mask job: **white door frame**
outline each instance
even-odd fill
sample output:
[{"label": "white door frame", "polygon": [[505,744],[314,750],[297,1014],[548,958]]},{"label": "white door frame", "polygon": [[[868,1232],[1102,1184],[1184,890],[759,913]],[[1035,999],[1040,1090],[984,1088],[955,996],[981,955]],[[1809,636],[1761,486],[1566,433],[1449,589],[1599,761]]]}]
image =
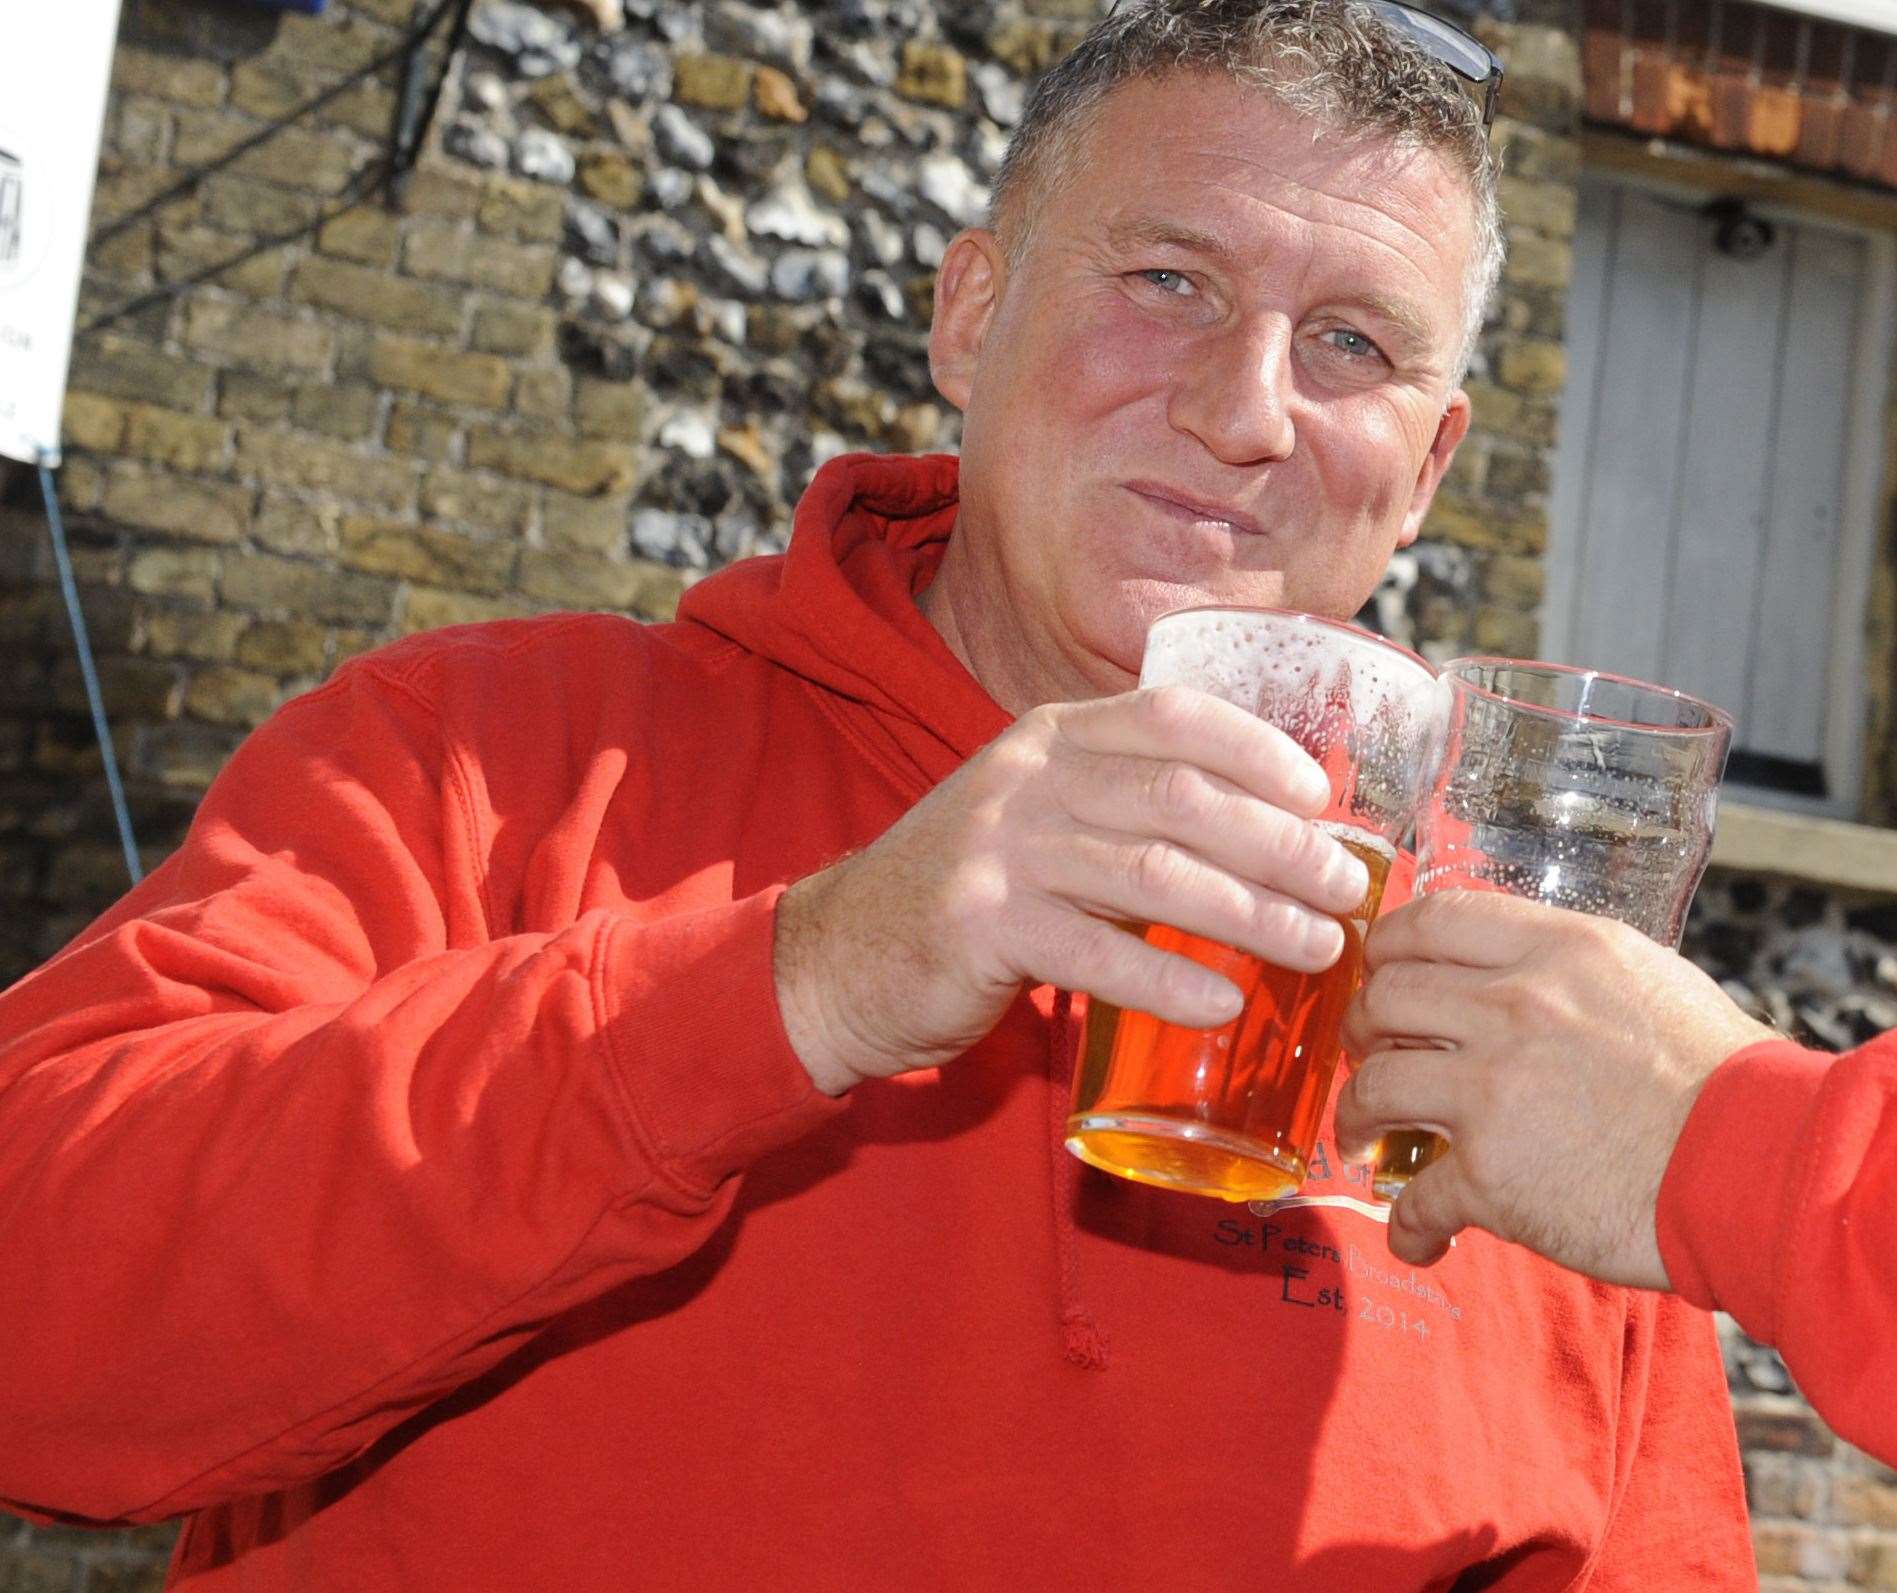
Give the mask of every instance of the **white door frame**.
[{"label": "white door frame", "polygon": [[[1833,793],[1821,799],[1752,787],[1734,787],[1734,794],[1771,806],[1838,817],[1855,817],[1862,806],[1866,732],[1865,663],[1869,599],[1886,491],[1886,442],[1893,361],[1897,359],[1897,235],[1762,198],[1747,197],[1747,207],[1759,215],[1803,228],[1831,230],[1867,242],[1865,281],[1858,309],[1859,339],[1851,354],[1850,423],[1845,449],[1839,552],[1830,621],[1832,638],[1828,670],[1825,765]],[[1563,657],[1569,642],[1575,528],[1552,524],[1556,496],[1550,492],[1550,548],[1546,563],[1548,579],[1538,611],[1542,651],[1549,657]],[[1722,191],[1710,169],[1705,187],[1614,169],[1590,169],[1582,175],[1695,205]]]}]

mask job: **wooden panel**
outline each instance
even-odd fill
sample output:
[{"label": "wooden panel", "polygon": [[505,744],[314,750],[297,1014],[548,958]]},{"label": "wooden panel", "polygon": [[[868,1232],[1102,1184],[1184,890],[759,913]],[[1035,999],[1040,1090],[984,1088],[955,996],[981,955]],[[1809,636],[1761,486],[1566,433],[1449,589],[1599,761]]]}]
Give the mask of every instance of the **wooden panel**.
[{"label": "wooden panel", "polygon": [[1734,260],[1712,249],[1710,222],[1699,221],[1704,263],[1666,601],[1659,679],[1722,706],[1739,720],[1738,741],[1746,746],[1748,681],[1764,549],[1770,449],[1783,391],[1779,378],[1791,249],[1782,245],[1757,260]]},{"label": "wooden panel", "polygon": [[1630,189],[1622,195],[1615,248],[1611,257],[1606,336],[1582,530],[1577,588],[1579,606],[1568,649],[1574,661],[1652,678],[1661,672],[1667,550],[1678,487],[1684,408],[1701,260],[1694,216],[1639,191]]},{"label": "wooden panel", "polygon": [[1856,321],[1867,254],[1862,241],[1819,230],[1799,230],[1791,240],[1793,259],[1778,428],[1771,451],[1770,504],[1744,744],[1749,750],[1816,762],[1824,752],[1834,588],[1839,555],[1846,444],[1856,356]]}]

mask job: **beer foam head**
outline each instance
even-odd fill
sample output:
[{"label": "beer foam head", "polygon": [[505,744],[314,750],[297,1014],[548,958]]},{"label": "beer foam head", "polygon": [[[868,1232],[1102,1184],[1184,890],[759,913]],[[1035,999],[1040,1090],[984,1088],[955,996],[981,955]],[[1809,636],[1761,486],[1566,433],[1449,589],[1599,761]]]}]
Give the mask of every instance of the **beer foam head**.
[{"label": "beer foam head", "polygon": [[1149,629],[1141,674],[1141,685],[1181,684],[1196,687],[1255,714],[1282,729],[1324,765],[1347,810],[1383,812],[1393,824],[1420,800],[1424,783],[1433,776],[1448,719],[1449,689],[1422,660],[1365,632],[1309,616],[1275,610],[1198,608],[1163,616]]}]

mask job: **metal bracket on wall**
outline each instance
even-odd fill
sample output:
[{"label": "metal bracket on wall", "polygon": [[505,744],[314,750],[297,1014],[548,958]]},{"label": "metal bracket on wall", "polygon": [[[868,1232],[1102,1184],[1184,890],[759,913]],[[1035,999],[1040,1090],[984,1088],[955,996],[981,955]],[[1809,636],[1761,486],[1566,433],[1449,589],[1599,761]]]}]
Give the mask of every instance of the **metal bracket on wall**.
[{"label": "metal bracket on wall", "polygon": [[474,0],[455,0],[455,14],[439,66],[431,84],[426,62],[429,29],[417,35],[403,62],[402,76],[389,142],[389,172],[397,185],[413,167],[433,125],[454,58],[465,41]]}]

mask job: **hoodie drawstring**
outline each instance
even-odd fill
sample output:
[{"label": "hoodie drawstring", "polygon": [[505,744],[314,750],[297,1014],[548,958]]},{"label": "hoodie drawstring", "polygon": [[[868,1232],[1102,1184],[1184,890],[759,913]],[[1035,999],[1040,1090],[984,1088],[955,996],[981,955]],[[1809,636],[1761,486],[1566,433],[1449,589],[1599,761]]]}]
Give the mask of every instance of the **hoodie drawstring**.
[{"label": "hoodie drawstring", "polygon": [[1057,988],[1048,1030],[1049,1151],[1052,1163],[1051,1191],[1057,1270],[1059,1321],[1065,1358],[1082,1369],[1104,1370],[1108,1362],[1108,1342],[1081,1299],[1078,1275],[1078,1239],[1075,1220],[1083,1168],[1079,1160],[1064,1149],[1073,1073],[1081,1042],[1081,1026],[1074,1019],[1072,994]]}]

